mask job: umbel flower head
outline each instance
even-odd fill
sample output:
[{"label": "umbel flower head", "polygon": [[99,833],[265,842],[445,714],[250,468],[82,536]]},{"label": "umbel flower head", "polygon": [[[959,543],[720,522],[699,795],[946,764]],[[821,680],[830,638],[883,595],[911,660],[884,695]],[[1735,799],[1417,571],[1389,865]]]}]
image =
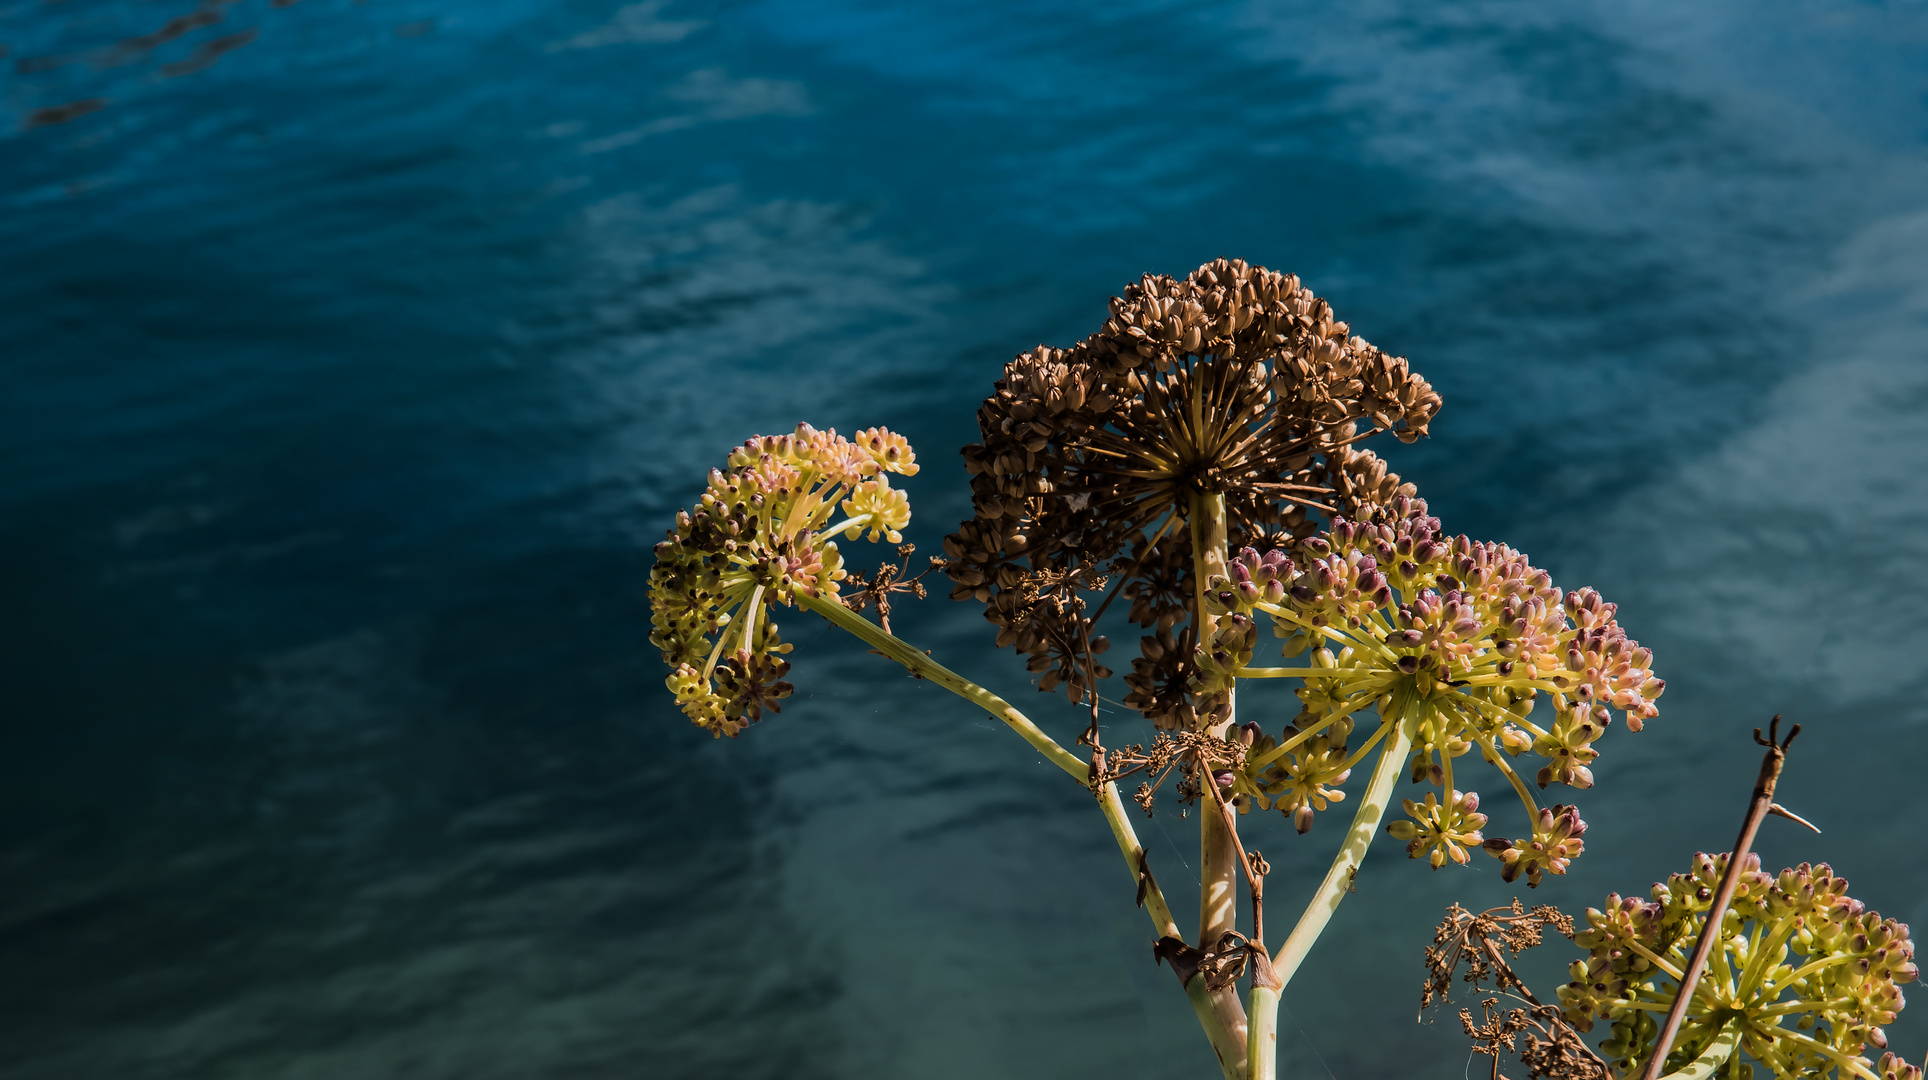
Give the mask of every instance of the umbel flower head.
[{"label": "umbel flower head", "polygon": [[1425,433],[1440,398],[1405,362],[1366,343],[1295,277],[1221,259],[1180,280],[1147,276],[1110,302],[1110,317],[1096,333],[1067,350],[1040,346],[1010,362],[977,416],[984,442],[963,449],[972,480],[974,516],[944,543],[955,598],[983,601],[1004,645],[1032,657],[1033,670],[1054,669],[1073,701],[1088,690],[1088,654],[1079,647],[1092,633],[1078,593],[1106,583],[1129,598],[1131,620],[1155,630],[1134,665],[1127,702],[1167,728],[1193,726],[1200,707],[1187,690],[1195,642],[1193,561],[1188,523],[1201,497],[1221,497],[1234,546],[1311,532],[1307,511],[1367,506],[1411,489],[1354,442],[1384,431],[1408,442]]},{"label": "umbel flower head", "polygon": [[[898,543],[911,515],[906,494],[890,486],[887,474],[914,475],[919,469],[905,439],[879,427],[861,431],[851,440],[804,424],[791,435],[753,437],[730,454],[726,470],[711,469],[704,494],[655,548],[656,563],[651,573],[652,642],[673,670],[666,681],[689,719],[718,736],[735,734],[792,692],[785,655],[791,651],[766,613],[774,604],[791,605],[797,593],[834,597],[846,575],[835,539],[846,533]],[[839,506],[848,517],[826,528]]]},{"label": "umbel flower head", "polygon": [[[1530,752],[1546,762],[1535,775],[1538,786],[1590,787],[1597,740],[1619,711],[1634,731],[1655,715],[1664,683],[1651,674],[1651,653],[1628,638],[1615,621],[1615,608],[1590,588],[1564,593],[1520,554],[1502,545],[1446,536],[1422,500],[1397,496],[1362,520],[1337,519],[1327,532],[1282,551],[1243,550],[1207,585],[1206,604],[1220,618],[1213,640],[1199,650],[1192,689],[1199,694],[1220,689],[1251,661],[1255,646],[1254,613],[1267,613],[1288,657],[1308,655],[1305,669],[1276,669],[1300,676],[1303,711],[1283,740],[1249,754],[1238,784],[1262,806],[1273,800],[1305,830],[1317,805],[1290,797],[1314,783],[1336,785],[1398,723],[1412,725],[1411,779],[1432,781],[1451,797],[1405,804],[1411,820],[1390,824],[1389,831],[1438,868],[1479,848],[1500,859],[1507,882],[1523,873],[1536,886],[1544,873],[1560,874],[1582,849],[1585,824],[1571,806],[1539,807],[1512,760]],[[1477,793],[1461,791],[1454,761],[1472,752],[1500,771],[1525,804],[1532,830],[1518,839],[1485,838]],[[1368,708],[1381,717],[1373,736],[1355,752],[1344,749],[1358,713]],[[1552,717],[1544,728],[1530,719],[1540,697],[1550,698]]]},{"label": "umbel flower head", "polygon": [[[1739,1049],[1778,1076],[1920,1079],[1921,1071],[1889,1053],[1873,1063],[1863,1053],[1887,1047],[1883,1026],[1893,1022],[1905,1002],[1900,986],[1917,978],[1913,946],[1906,924],[1883,918],[1846,894],[1847,883],[1826,865],[1802,865],[1771,875],[1760,871],[1759,855],[1749,852],[1704,977],[1698,983],[1667,1066],[1669,1072],[1695,1059],[1730,1025],[1739,1025]],[[1610,1021],[1612,1034],[1601,1046],[1623,1072],[1650,1056],[1664,1012],[1672,1002],[1729,858],[1697,853],[1692,869],[1653,886],[1649,899],[1608,895],[1604,908],[1587,910],[1587,927],[1573,939],[1590,954],[1570,967],[1572,981],[1558,991],[1568,1021],[1585,1031],[1598,1019]]]}]

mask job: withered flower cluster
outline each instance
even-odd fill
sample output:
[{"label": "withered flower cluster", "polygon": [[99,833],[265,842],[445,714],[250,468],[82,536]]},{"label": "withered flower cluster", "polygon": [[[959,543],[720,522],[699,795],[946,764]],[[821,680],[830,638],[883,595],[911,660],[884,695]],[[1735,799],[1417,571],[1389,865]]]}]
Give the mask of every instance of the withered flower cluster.
[{"label": "withered flower cluster", "polygon": [[[1846,894],[1847,883],[1825,864],[1797,866],[1772,875],[1760,871],[1758,855],[1748,853],[1730,909],[1719,927],[1707,974],[1698,983],[1668,1069],[1693,1061],[1731,1024],[1739,1027],[1739,1048],[1781,1077],[1853,1076],[1921,1080],[1922,1071],[1890,1053],[1873,1063],[1861,1055],[1868,1046],[1887,1049],[1882,1026],[1893,1022],[1905,1002],[1900,987],[1918,977],[1907,925],[1883,918]],[[1692,869],[1653,886],[1650,900],[1609,894],[1604,909],[1588,909],[1587,927],[1574,938],[1590,955],[1571,966],[1572,982],[1558,990],[1567,1018],[1584,1031],[1598,1018],[1611,1022],[1612,1035],[1601,1045],[1623,1071],[1651,1054],[1663,1012],[1672,1001],[1730,857],[1697,853]]]},{"label": "withered flower cluster", "polygon": [[[1250,663],[1257,642],[1254,613],[1265,612],[1288,657],[1309,653],[1310,666],[1269,672],[1300,677],[1303,711],[1284,739],[1248,755],[1238,790],[1293,817],[1303,832],[1373,745],[1401,721],[1413,724],[1412,780],[1429,780],[1449,795],[1404,804],[1410,819],[1388,826],[1415,858],[1466,863],[1469,849],[1481,847],[1501,860],[1505,880],[1561,872],[1582,847],[1585,826],[1572,806],[1539,807],[1509,760],[1529,751],[1547,761],[1536,774],[1538,785],[1591,786],[1595,745],[1618,709],[1634,731],[1654,715],[1664,684],[1650,671],[1651,653],[1627,637],[1615,620],[1615,607],[1590,588],[1564,593],[1508,546],[1446,536],[1424,502],[1399,495],[1361,521],[1337,519],[1329,530],[1286,551],[1244,550],[1207,584],[1207,608],[1220,619],[1213,638],[1200,652],[1193,690],[1205,693],[1224,686]],[[1515,840],[1484,838],[1477,794],[1457,789],[1454,760],[1475,750],[1510,781],[1532,820],[1531,834]],[[1346,749],[1355,714],[1370,707],[1381,717],[1371,740],[1354,752]],[[1541,694],[1551,699],[1553,722],[1543,728],[1529,718]]]},{"label": "withered flower cluster", "polygon": [[[1556,1006],[1542,1003],[1519,977],[1509,959],[1541,944],[1548,926],[1570,940],[1575,934],[1574,920],[1549,905],[1540,905],[1528,912],[1516,896],[1508,908],[1494,908],[1475,914],[1453,903],[1424,956],[1429,977],[1424,986],[1420,1012],[1449,999],[1456,974],[1478,989],[1490,981],[1493,994],[1480,999],[1483,1017],[1475,1022],[1470,1009],[1460,1009],[1462,1027],[1472,1041],[1474,1053],[1492,1056],[1494,1076],[1498,1076],[1501,1051],[1519,1055],[1529,1077],[1551,1080],[1614,1080],[1615,1074]],[[1519,1005],[1501,1009],[1500,993]]]},{"label": "withered flower cluster", "polygon": [[1313,531],[1307,511],[1352,511],[1412,490],[1355,442],[1386,430],[1407,442],[1425,433],[1440,398],[1406,363],[1357,336],[1296,278],[1232,260],[1204,264],[1184,280],[1147,276],[1110,302],[1110,317],[1097,332],[1067,350],[1041,346],[1012,360],[978,415],[983,442],[963,450],[972,481],[974,516],[945,541],[954,598],[982,600],[1002,646],[1013,646],[1075,702],[1102,676],[1082,643],[1094,637],[1083,594],[1105,585],[1128,596],[1132,621],[1154,630],[1131,667],[1129,703],[1165,729],[1194,726],[1203,703],[1187,688],[1193,673],[1195,585],[1189,521],[1199,497],[1223,495],[1232,545],[1268,545]]},{"label": "withered flower cluster", "polygon": [[[846,533],[898,543],[911,515],[906,494],[890,486],[887,474],[914,475],[919,469],[904,437],[876,427],[848,439],[802,424],[790,435],[753,437],[729,455],[727,471],[711,469],[705,493],[656,547],[650,587],[652,640],[672,670],[666,681],[689,719],[718,736],[734,735],[792,692],[785,655],[791,651],[764,610],[775,604],[792,605],[797,593],[834,597],[847,574],[834,539]],[[847,518],[825,527],[840,504]]]}]

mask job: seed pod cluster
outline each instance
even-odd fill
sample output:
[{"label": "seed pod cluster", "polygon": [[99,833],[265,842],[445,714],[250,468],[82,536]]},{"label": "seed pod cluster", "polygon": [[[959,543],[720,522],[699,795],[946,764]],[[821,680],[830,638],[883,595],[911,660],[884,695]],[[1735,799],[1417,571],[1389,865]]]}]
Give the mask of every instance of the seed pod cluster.
[{"label": "seed pod cluster", "polygon": [[[1889,1053],[1875,1063],[1862,1056],[1866,1048],[1887,1049],[1883,1026],[1892,1023],[1905,1003],[1900,987],[1918,976],[1908,926],[1868,910],[1846,892],[1848,883],[1825,865],[1802,864],[1775,875],[1761,872],[1758,854],[1747,854],[1739,886],[1717,933],[1716,952],[1686,1011],[1686,1021],[1666,1065],[1670,1071],[1696,1058],[1730,1020],[1741,1023],[1740,1049],[1779,1076],[1815,1077],[1872,1075],[1918,1080],[1922,1071]],[[1587,927],[1573,938],[1589,955],[1573,964],[1558,997],[1569,1021],[1584,1032],[1599,1018],[1613,1025],[1602,1049],[1623,1073],[1651,1054],[1661,1009],[1673,1000],[1730,856],[1696,854],[1692,868],[1652,887],[1649,899],[1608,895],[1604,908],[1587,910]]]},{"label": "seed pod cluster", "polygon": [[[1408,442],[1425,433],[1440,398],[1408,364],[1358,337],[1296,278],[1234,260],[1217,260],[1180,279],[1146,276],[1111,301],[1109,316],[1099,331],[1067,350],[1041,346],[1013,359],[977,414],[983,442],[964,448],[975,513],[944,544],[955,598],[983,601],[1002,643],[1033,657],[1073,645],[1083,603],[1063,594],[1088,587],[1093,572],[1109,572],[1131,602],[1131,620],[1152,630],[1134,663],[1129,702],[1164,728],[1191,726],[1216,713],[1220,703],[1191,689],[1193,648],[1163,646],[1179,623],[1194,621],[1195,593],[1188,521],[1197,497],[1222,494],[1234,547],[1308,535],[1317,525],[1313,512],[1351,512],[1412,490],[1370,453],[1351,444],[1385,430]],[[1081,666],[1064,678],[1073,695],[1086,691]],[[1056,603],[1037,602],[1056,590]]]},{"label": "seed pod cluster", "polygon": [[[711,469],[706,489],[695,506],[679,514],[666,539],[656,545],[650,585],[652,640],[672,670],[666,681],[686,716],[718,736],[733,736],[794,690],[787,681],[789,644],[782,641],[766,608],[794,605],[796,595],[835,596],[846,573],[834,538],[847,532],[898,541],[911,513],[905,494],[891,487],[886,474],[914,475],[919,469],[906,440],[882,428],[869,429],[848,440],[805,424],[789,435],[753,437],[729,455],[727,470]],[[835,526],[825,527],[839,505],[848,516]]]}]

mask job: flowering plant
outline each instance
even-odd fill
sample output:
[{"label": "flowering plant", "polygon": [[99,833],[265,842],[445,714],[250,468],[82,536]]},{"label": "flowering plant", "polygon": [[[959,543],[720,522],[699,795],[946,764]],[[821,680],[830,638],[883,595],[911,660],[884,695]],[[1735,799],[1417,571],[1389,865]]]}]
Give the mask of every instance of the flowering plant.
[{"label": "flowering plant", "polygon": [[[962,677],[889,631],[889,595],[924,590],[905,562],[866,579],[847,570],[839,544],[862,538],[900,544],[911,508],[889,478],[918,472],[906,440],[878,427],[848,438],[802,425],[792,435],[753,438],[735,451],[660,545],[651,578],[652,640],[671,669],[667,682],[688,718],[719,736],[736,736],[791,693],[789,649],[771,617],[778,607],[802,607],[855,635],[873,650],[994,715],[1095,796],[1157,937],[1155,955],[1175,971],[1227,1078],[1273,1080],[1279,994],[1345,897],[1402,778],[1433,787],[1384,830],[1435,869],[1491,856],[1508,882],[1561,874],[1584,849],[1585,823],[1571,804],[1543,804],[1534,789],[1591,787],[1600,739],[1618,714],[1634,732],[1654,717],[1663,684],[1596,591],[1564,592],[1512,548],[1448,534],[1413,489],[1359,442],[1385,432],[1407,442],[1425,434],[1441,400],[1410,365],[1359,338],[1296,278],[1221,259],[1180,280],[1150,276],[1124,290],[1100,330],[1068,350],[1039,347],[1012,360],[977,414],[983,442],[964,448],[974,509],[931,562],[951,579],[953,599],[982,603],[997,645],[1022,653],[1039,689],[1088,706],[1091,721],[1070,751],[1002,697]],[[1349,803],[1356,811],[1313,898],[1276,951],[1264,943],[1265,859],[1241,837],[1240,816],[1275,809],[1304,835],[1320,813]],[[1136,775],[1135,804],[1149,815],[1166,785],[1183,804],[1200,804],[1200,929],[1189,940],[1174,919],[1118,788]],[[1120,595],[1129,601],[1113,620],[1143,628],[1121,703],[1149,720],[1150,741],[1107,748],[1099,720],[1108,610]],[[1465,768],[1474,752],[1521,801],[1524,825],[1497,837]],[[1246,679],[1296,679],[1298,715],[1238,722],[1237,687]],[[1260,615],[1292,666],[1258,664]],[[1241,880],[1251,905],[1244,931],[1236,909]],[[1371,758],[1363,789],[1345,789]]]}]

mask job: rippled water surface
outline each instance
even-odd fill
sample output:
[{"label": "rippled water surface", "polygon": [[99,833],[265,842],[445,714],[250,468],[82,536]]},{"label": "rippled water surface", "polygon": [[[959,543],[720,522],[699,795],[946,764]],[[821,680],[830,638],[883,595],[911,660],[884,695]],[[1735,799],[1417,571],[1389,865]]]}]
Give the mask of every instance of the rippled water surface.
[{"label": "rippled water surface", "polygon": [[[1767,826],[1766,860],[1831,859],[1879,911],[1928,925],[1927,808],[1916,794],[1928,739],[1928,629],[1928,12],[1914,4],[938,4],[339,0],[15,0],[0,7],[0,723],[0,1074],[9,1077],[1207,1077],[1212,1065],[1088,798],[992,722],[793,616],[799,698],[738,741],[714,743],[679,718],[646,640],[649,545],[731,443],[798,422],[903,429],[923,452],[912,538],[929,547],[968,507],[955,447],[973,438],[973,405],[1014,351],[1086,335],[1124,281],[1231,255],[1300,274],[1367,338],[1412,358],[1447,400],[1428,442],[1384,449],[1453,529],[1521,546],[1565,584],[1601,587],[1671,684],[1659,722],[1606,739],[1585,857],[1533,895],[1577,910],[1730,843],[1755,766],[1747,730],[1777,710],[1807,725],[1782,791],[1826,836]],[[1461,1077],[1468,1063],[1456,1020],[1412,1024],[1422,945],[1447,901],[1500,902],[1496,863],[1436,875],[1382,850],[1287,996],[1282,1051],[1293,1077]],[[1027,678],[967,607],[936,599],[897,616],[902,632],[1014,697]],[[1329,854],[1330,829],[1300,840],[1278,823],[1261,833],[1279,905],[1294,908]],[[1190,821],[1141,828],[1170,878],[1196,857]],[[1018,697],[1066,740],[1082,722],[1060,698]],[[1928,1054],[1928,1004],[1891,1029],[1898,1051]]]}]

